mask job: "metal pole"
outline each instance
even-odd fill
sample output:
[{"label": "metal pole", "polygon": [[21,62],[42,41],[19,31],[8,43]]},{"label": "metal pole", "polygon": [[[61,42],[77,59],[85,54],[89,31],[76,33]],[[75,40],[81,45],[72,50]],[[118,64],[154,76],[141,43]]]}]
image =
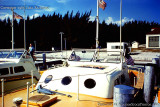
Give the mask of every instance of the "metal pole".
[{"label": "metal pole", "polygon": [[25,106],[29,107],[29,84],[31,83],[27,82],[27,105]]},{"label": "metal pole", "polygon": [[66,41],[66,37],[65,39],[65,46],[66,56],[66,60],[67,58],[67,52]]},{"label": "metal pole", "polygon": [[98,48],[98,41],[99,29],[99,0],[97,0],[97,18],[96,16],[97,21],[96,32],[96,48]]},{"label": "metal pole", "polygon": [[12,51],[14,48],[14,10],[12,8]]},{"label": "metal pole", "polygon": [[65,51],[66,49],[66,38],[64,38],[65,40]]},{"label": "metal pole", "polygon": [[2,107],[4,107],[4,79],[1,79],[2,83],[1,81],[2,85]]},{"label": "metal pole", "polygon": [[61,47],[62,57],[63,59],[63,54],[62,47],[63,49],[62,42],[62,37],[64,33],[62,32],[58,33],[61,35]]},{"label": "metal pole", "polygon": [[135,88],[136,81],[136,77],[134,77],[134,86]]},{"label": "metal pole", "polygon": [[26,29],[25,26],[26,28],[25,21],[25,0],[24,1],[24,48],[26,51]]},{"label": "metal pole", "polygon": [[78,79],[78,86],[77,97],[78,102],[79,100],[79,73],[77,77]]},{"label": "metal pole", "polygon": [[33,92],[33,86],[34,82],[33,79],[33,70],[31,70],[32,82],[32,94]]},{"label": "metal pole", "polygon": [[[121,50],[122,44],[122,0],[121,0],[120,5],[120,54],[121,66],[121,70],[122,68],[122,62],[123,64],[122,55],[122,48]],[[123,48],[124,48],[124,47],[123,46]]]},{"label": "metal pole", "polygon": [[36,41],[34,41],[35,47],[35,52],[36,50]]}]

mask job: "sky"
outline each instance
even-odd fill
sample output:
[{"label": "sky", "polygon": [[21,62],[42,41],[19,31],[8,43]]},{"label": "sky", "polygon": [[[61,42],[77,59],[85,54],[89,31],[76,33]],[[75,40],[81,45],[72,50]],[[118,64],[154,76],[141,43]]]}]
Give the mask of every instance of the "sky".
[{"label": "sky", "polygon": [[[3,8],[12,7],[18,7],[14,11],[19,14],[19,15],[24,16],[24,9],[19,8],[25,5],[24,4],[30,9],[27,9],[26,10],[26,15],[30,17],[32,20],[33,16],[35,17],[42,16],[43,14],[47,15],[50,14],[52,15],[55,11],[57,14],[59,13],[63,15],[68,11],[71,12],[73,9],[73,14],[77,13],[78,11],[81,13],[89,12],[91,10],[92,12],[90,17],[90,21],[91,21],[95,20],[97,13],[97,0],[0,0],[0,19],[3,20],[8,17],[12,18],[12,13],[10,9],[5,9]],[[160,24],[160,0],[122,0],[122,22],[124,23],[130,21],[138,20],[139,21],[146,21],[153,22],[153,21]],[[120,20],[120,0],[103,0],[107,3],[107,7],[103,11],[100,7],[99,10],[99,16],[100,22],[104,21],[108,24],[110,23],[114,23],[119,24]],[[39,6],[39,8],[37,9],[31,9],[35,6]]]}]

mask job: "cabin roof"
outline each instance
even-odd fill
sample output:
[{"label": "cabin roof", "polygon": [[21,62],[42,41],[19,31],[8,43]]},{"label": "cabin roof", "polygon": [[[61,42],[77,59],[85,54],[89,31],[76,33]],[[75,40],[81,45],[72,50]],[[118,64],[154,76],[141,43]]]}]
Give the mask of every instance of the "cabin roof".
[{"label": "cabin roof", "polygon": [[147,33],[148,34],[160,34],[160,28],[153,28],[152,27],[151,32]]}]

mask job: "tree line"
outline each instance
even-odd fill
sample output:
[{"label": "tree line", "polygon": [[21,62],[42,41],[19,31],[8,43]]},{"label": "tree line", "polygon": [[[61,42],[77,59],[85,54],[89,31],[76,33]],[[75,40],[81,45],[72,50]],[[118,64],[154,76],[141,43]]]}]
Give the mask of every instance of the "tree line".
[{"label": "tree line", "polygon": [[[67,49],[76,48],[95,48],[96,28],[96,20],[92,21],[89,20],[90,14],[91,16],[91,11],[83,13],[78,12],[74,15],[73,16],[73,11],[71,12],[68,11],[64,16],[58,13],[58,14],[54,12],[53,14],[44,15],[31,19],[27,15],[26,24],[26,41],[27,49],[30,43],[34,44],[34,41],[36,41],[36,49],[41,51],[45,50],[45,51],[49,50],[53,47],[60,49],[61,45],[61,37],[59,33],[63,31],[63,50],[64,48],[65,40],[66,38],[66,43]],[[137,41],[142,44],[145,44],[145,41],[146,35],[149,31],[150,33],[151,28],[158,27],[160,27],[159,23],[143,21],[139,21],[135,20],[130,22],[125,23],[122,27],[122,41],[130,43],[134,41]],[[119,37],[120,27],[116,24],[111,23],[106,25],[105,21],[101,21],[103,22],[99,24],[99,44],[102,48],[106,48],[106,42],[118,42],[120,38]],[[0,49],[11,49],[12,32],[11,21],[11,20],[12,19],[8,18],[4,20],[0,20],[0,33],[1,37],[0,42]],[[15,48],[23,48],[24,46],[24,20],[20,18],[19,23],[15,18],[14,21],[14,32]]]}]

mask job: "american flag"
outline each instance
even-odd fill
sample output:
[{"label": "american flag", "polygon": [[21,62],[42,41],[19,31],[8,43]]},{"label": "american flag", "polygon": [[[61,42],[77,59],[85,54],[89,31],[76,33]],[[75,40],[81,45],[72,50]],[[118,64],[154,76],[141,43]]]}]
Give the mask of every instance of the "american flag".
[{"label": "american flag", "polygon": [[106,4],[103,0],[99,0],[99,7],[103,9],[104,10],[106,6]]},{"label": "american flag", "polygon": [[125,60],[127,63],[127,65],[132,65],[133,66],[134,65],[134,61],[130,55],[126,55],[128,56],[125,56]]},{"label": "american flag", "polygon": [[13,17],[17,19],[23,19],[23,17],[14,12]]}]

